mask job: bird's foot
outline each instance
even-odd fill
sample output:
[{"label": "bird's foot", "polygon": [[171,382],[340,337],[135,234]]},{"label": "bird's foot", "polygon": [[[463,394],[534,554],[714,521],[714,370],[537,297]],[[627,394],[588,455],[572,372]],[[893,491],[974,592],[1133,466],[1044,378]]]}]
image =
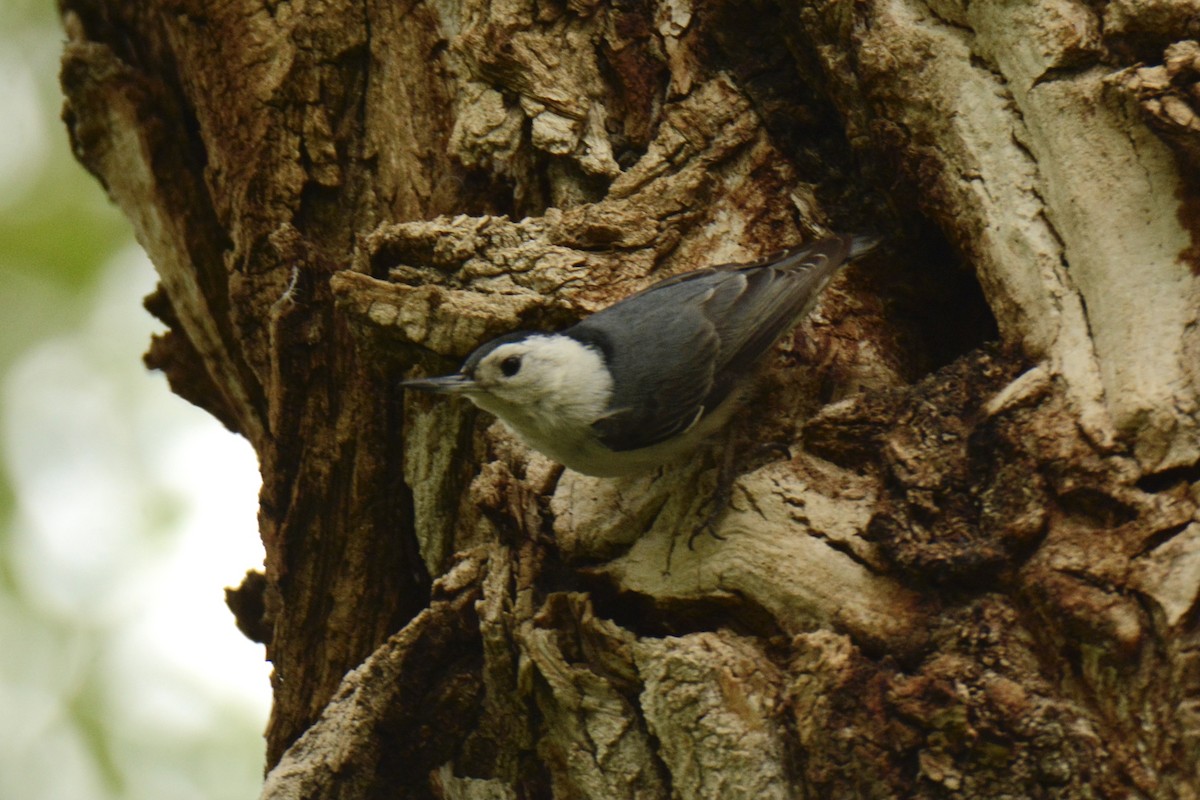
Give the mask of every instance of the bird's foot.
[{"label": "bird's foot", "polygon": [[[688,549],[694,551],[695,539],[706,533],[716,540],[724,542],[725,538],[718,533],[717,524],[728,509],[732,500],[733,486],[737,478],[737,472],[733,455],[733,448],[727,446],[718,472],[717,484],[712,495],[705,504],[708,510],[703,519],[693,530],[688,540]],[[753,462],[791,459],[791,453],[788,446],[781,442],[768,442],[760,445],[752,451],[748,460]]]},{"label": "bird's foot", "polygon": [[694,551],[694,541],[705,532],[717,541],[724,541],[725,537],[717,533],[717,524],[728,508],[732,493],[732,481],[723,490],[720,486],[712,497],[704,504],[710,508],[702,521],[693,530],[687,542],[688,549]]}]

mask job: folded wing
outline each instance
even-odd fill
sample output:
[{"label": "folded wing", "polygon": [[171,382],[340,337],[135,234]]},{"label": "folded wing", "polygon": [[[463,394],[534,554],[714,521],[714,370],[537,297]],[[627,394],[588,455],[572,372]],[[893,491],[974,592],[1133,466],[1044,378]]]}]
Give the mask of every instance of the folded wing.
[{"label": "folded wing", "polygon": [[599,439],[612,450],[623,451],[648,447],[682,433],[722,404],[780,337],[811,311],[822,289],[850,255],[863,251],[864,240],[846,236],[830,238],[783,252],[761,262],[744,265],[723,265],[668,278],[586,319],[564,333],[603,351],[616,386],[609,413],[593,425]]}]

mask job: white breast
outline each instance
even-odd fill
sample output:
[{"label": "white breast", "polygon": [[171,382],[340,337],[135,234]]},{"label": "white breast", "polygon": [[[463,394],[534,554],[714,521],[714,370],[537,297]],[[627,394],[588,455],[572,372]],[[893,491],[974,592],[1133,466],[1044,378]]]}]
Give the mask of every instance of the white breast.
[{"label": "white breast", "polygon": [[612,451],[597,439],[593,425],[597,420],[611,412],[612,380],[601,353],[567,336],[553,334],[533,337],[496,354],[500,356],[520,351],[522,360],[520,377],[489,388],[489,393],[471,396],[478,406],[496,415],[528,445],[573,470],[593,476],[614,477],[645,471],[685,454],[726,423],[737,402],[733,395],[718,409],[681,434],[665,442],[636,450]]}]

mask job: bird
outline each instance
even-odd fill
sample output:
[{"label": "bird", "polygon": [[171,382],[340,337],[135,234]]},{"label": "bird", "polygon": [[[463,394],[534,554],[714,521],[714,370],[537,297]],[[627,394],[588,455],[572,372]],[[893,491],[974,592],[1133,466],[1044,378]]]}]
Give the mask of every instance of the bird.
[{"label": "bird", "polygon": [[401,381],[402,388],[464,397],[497,417],[529,446],[576,472],[599,477],[619,477],[644,472],[682,457],[719,431],[731,418],[758,366],[774,343],[812,311],[821,292],[843,265],[874,248],[878,240],[871,236],[839,234],[785,250],[755,263],[718,265],[670,276],[558,332],[517,331],[488,341],[473,351],[455,374]]}]

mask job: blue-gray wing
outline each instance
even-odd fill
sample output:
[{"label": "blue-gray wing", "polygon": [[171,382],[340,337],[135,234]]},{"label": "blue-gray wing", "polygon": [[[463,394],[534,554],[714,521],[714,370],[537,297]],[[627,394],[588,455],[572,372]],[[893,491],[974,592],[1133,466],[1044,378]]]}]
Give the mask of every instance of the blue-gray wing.
[{"label": "blue-gray wing", "polygon": [[788,250],[761,262],[743,265],[722,265],[671,277],[583,320],[563,333],[602,350],[615,382],[610,412],[593,424],[599,440],[614,451],[633,450],[659,443],[683,432],[719,406],[756,365],[779,337],[810,312],[823,288],[849,256],[864,252],[870,244],[862,238],[844,236],[825,239],[804,247]]}]

